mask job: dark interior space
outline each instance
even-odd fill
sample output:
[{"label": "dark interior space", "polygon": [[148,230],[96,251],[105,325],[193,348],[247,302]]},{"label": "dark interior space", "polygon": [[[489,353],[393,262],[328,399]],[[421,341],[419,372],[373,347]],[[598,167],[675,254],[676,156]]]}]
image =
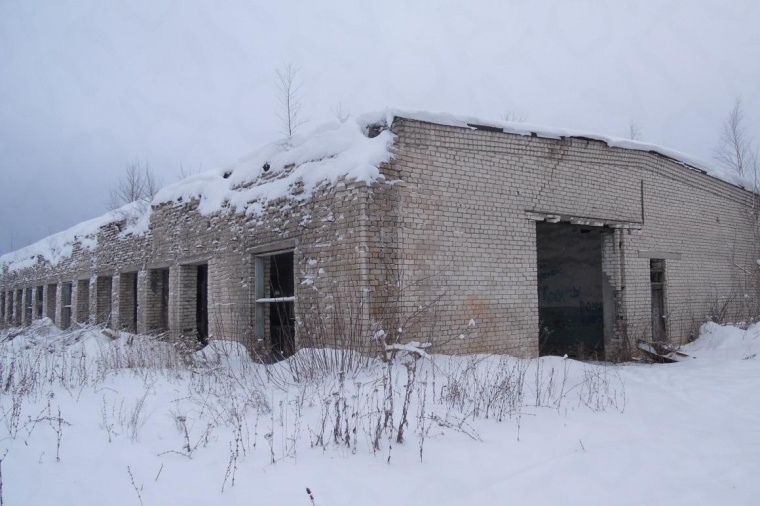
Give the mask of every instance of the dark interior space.
[{"label": "dark interior space", "polygon": [[36,289],[36,299],[35,314],[38,319],[43,317],[43,286],[38,286]]},{"label": "dark interior space", "polygon": [[73,288],[72,283],[68,282],[62,284],[61,319],[61,329],[67,329],[71,325],[72,307],[72,290]]},{"label": "dark interior space", "polygon": [[574,358],[585,359],[604,358],[604,305],[602,269],[602,235],[607,230],[600,227],[581,226],[563,223],[538,222],[536,238],[537,248],[537,271],[539,326],[539,355],[567,355]]},{"label": "dark interior space", "polygon": [[[198,342],[204,346],[208,344],[208,264],[197,265],[196,292],[196,326]],[[167,284],[168,287],[168,279]]]},{"label": "dark interior space", "polygon": [[23,291],[25,295],[24,306],[24,323],[27,325],[31,324],[33,317],[33,310],[34,312],[33,303],[33,296],[32,289],[27,289]]},{"label": "dark interior space", "polygon": [[270,304],[269,310],[270,340],[273,350],[285,357],[291,356],[295,351],[294,273],[294,252],[289,252],[270,256],[270,289],[269,298],[274,299]]},{"label": "dark interior space", "polygon": [[665,284],[665,259],[650,259],[650,266],[651,299],[652,307],[652,341],[667,341],[666,327],[665,296],[664,290]]},{"label": "dark interior space", "polygon": [[47,316],[53,320],[55,320],[56,315],[57,293],[57,284],[49,284],[48,287],[47,312]]},{"label": "dark interior space", "polygon": [[169,269],[156,269],[150,271],[149,279],[150,285],[150,304],[153,309],[153,317],[149,323],[149,332],[159,333],[167,331],[169,327]]}]

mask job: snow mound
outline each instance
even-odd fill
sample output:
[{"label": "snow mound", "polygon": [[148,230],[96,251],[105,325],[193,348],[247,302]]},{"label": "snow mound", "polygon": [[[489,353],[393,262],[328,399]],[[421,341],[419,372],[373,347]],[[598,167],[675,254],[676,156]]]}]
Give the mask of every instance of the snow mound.
[{"label": "snow mound", "polygon": [[692,356],[700,358],[725,359],[752,359],[757,357],[760,352],[760,322],[749,326],[746,330],[735,326],[717,324],[712,322],[703,324],[700,330],[700,337],[695,341],[684,346],[682,351]]},{"label": "snow mound", "polygon": [[326,183],[335,184],[342,178],[370,183],[380,177],[379,165],[390,161],[393,136],[387,129],[372,138],[367,135],[369,125],[360,121],[342,123],[332,122],[318,127],[308,134],[299,135],[267,145],[230,166],[193,176],[163,189],[156,195],[153,204],[172,202],[180,203],[192,199],[199,199],[199,212],[206,215],[226,210],[249,215],[257,215],[265,209],[267,202],[283,198],[299,201],[311,197],[319,186]]},{"label": "snow mound", "polygon": [[230,361],[236,361],[251,362],[250,355],[245,347],[238,342],[222,340],[214,340],[202,349],[194,353],[194,359],[207,363],[212,364],[228,363]]},{"label": "snow mound", "polygon": [[32,267],[39,262],[45,262],[54,267],[72,255],[76,246],[93,252],[97,245],[97,234],[101,227],[118,222],[127,222],[119,234],[119,238],[147,233],[153,206],[170,203],[185,205],[194,198],[199,200],[199,213],[206,215],[224,211],[257,215],[265,210],[268,202],[283,198],[298,201],[310,198],[321,184],[336,184],[341,179],[371,183],[380,177],[379,166],[390,160],[393,135],[386,130],[373,137],[367,135],[369,125],[358,120],[343,123],[333,122],[322,125],[308,133],[297,135],[268,144],[232,165],[192,176],[160,190],[151,203],[136,202],[48,237],[38,242],[0,257],[0,272],[13,272]]}]

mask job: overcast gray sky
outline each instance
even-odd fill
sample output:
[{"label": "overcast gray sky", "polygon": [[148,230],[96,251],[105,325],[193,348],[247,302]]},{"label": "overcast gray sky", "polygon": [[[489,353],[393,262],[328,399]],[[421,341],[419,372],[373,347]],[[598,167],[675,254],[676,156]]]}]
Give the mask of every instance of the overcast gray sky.
[{"label": "overcast gray sky", "polygon": [[457,113],[496,119],[509,109],[535,123],[626,136],[630,119],[638,122],[644,140],[711,160],[721,124],[737,95],[743,97],[748,128],[760,141],[760,2],[756,0],[630,0],[408,1],[202,1],[190,0],[70,1],[0,0],[0,253],[13,250],[104,212],[108,192],[131,161],[148,161],[166,184],[175,181],[181,166],[190,171],[206,170],[231,163],[256,147],[279,137],[275,106],[275,69],[291,62],[299,68],[303,84],[305,130],[333,117],[329,108],[340,102],[354,114],[389,107]]}]

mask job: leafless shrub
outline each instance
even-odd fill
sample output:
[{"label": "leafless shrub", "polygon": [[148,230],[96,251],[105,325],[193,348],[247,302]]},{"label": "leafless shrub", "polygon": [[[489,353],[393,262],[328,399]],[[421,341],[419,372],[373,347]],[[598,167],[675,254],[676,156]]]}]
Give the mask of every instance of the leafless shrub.
[{"label": "leafless shrub", "polygon": [[350,111],[344,106],[342,102],[338,102],[330,108],[333,115],[340,123],[345,123],[351,115]]},{"label": "leafless shrub", "polygon": [[149,205],[160,188],[160,181],[147,162],[136,161],[128,164],[122,177],[115,186],[110,191],[107,207],[111,210],[115,210],[127,204],[134,202],[142,202]]},{"label": "leafless shrub", "polygon": [[127,466],[128,475],[129,475],[132,486],[135,491],[141,506],[143,505],[143,503],[141,495],[142,485],[138,488],[138,486],[136,485],[134,477],[131,470],[130,466]]},{"label": "leafless shrub", "polygon": [[3,485],[2,468],[2,464],[6,457],[8,453],[8,450],[6,449],[2,456],[1,458],[0,456],[0,506],[3,506],[4,502],[3,501]]},{"label": "leafless shrub", "polygon": [[579,401],[593,411],[598,412],[613,408],[623,414],[627,403],[625,384],[620,375],[617,366],[604,364],[598,365],[584,365],[583,374],[583,380],[580,386]]},{"label": "leafless shrub", "polygon": [[528,119],[524,116],[519,114],[513,110],[510,109],[505,111],[501,116],[501,119],[506,122],[523,123]]}]

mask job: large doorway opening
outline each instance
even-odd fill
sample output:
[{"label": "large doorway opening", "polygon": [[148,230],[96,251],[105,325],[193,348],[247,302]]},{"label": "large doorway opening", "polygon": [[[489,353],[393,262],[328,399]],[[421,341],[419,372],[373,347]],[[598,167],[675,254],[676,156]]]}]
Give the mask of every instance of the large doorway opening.
[{"label": "large doorway opening", "polygon": [[284,252],[256,257],[255,265],[256,303],[256,338],[268,344],[274,359],[286,358],[294,354],[296,349],[295,334],[295,296],[294,255],[292,251]]},{"label": "large doorway opening", "polygon": [[538,304],[539,322],[539,355],[564,355],[580,359],[604,359],[605,329],[604,319],[605,297],[602,270],[602,246],[603,234],[610,233],[608,229],[563,223],[536,222]]}]

